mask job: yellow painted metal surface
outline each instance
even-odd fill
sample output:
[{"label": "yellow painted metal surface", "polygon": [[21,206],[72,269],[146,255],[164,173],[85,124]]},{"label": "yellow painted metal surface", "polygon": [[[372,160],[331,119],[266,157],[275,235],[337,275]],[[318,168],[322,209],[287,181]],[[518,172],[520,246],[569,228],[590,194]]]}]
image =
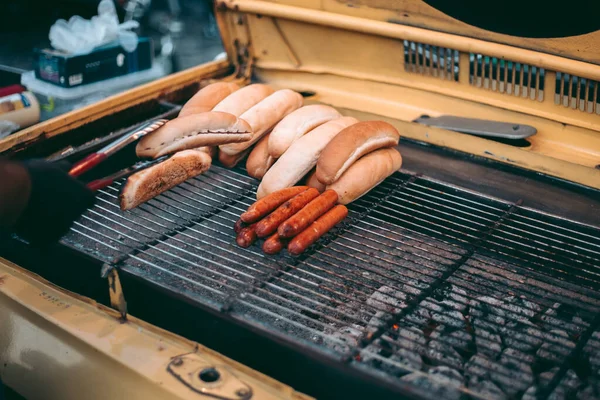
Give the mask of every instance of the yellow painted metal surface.
[{"label": "yellow painted metal surface", "polygon": [[[76,295],[57,288],[38,277],[0,258],[0,373],[4,383],[28,399],[87,399],[205,399],[207,394],[228,399],[309,399],[290,388],[197,344],[162,330],[129,316],[126,322],[121,321],[119,313]],[[216,382],[208,384],[198,379],[198,372],[212,366],[220,372],[221,378]]]},{"label": "yellow painted metal surface", "polygon": [[[369,113],[374,118],[390,118],[399,123],[412,121],[422,115],[437,116],[444,114],[533,125],[539,133],[529,139],[531,146],[521,147],[499,143],[477,137],[440,130],[434,135],[425,134],[426,130],[412,124],[403,128],[405,136],[547,174],[600,189],[600,135],[600,105],[594,104],[594,112],[587,112],[592,105],[581,101],[585,94],[574,91],[568,94],[573,107],[565,107],[555,95],[556,69],[596,79],[600,78],[600,66],[501,44],[354,16],[336,14],[319,9],[255,0],[223,0],[218,8],[224,37],[227,43],[245,43],[253,60],[255,75],[261,80],[276,86],[317,93],[316,100],[359,113]],[[531,87],[509,85],[501,79],[478,79],[470,75],[470,52],[479,52],[502,59],[506,58],[546,68],[543,85],[531,78]],[[407,65],[404,39],[429,45],[452,46],[460,57],[454,61],[459,71],[451,78],[429,65]],[[237,42],[237,34],[247,24],[244,36]],[[237,30],[227,30],[234,22]]]}]

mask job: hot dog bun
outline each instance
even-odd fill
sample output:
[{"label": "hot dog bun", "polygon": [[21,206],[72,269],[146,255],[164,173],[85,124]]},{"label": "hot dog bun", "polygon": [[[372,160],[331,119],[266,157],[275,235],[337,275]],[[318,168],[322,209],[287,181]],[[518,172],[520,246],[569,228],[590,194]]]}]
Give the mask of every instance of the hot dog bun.
[{"label": "hot dog bun", "polygon": [[324,105],[308,105],[295,110],[284,118],[274,127],[269,140],[269,153],[276,159],[282,156],[294,141],[325,122],[341,117],[340,113],[332,107]]},{"label": "hot dog bun", "polygon": [[284,117],[302,106],[303,102],[302,96],[297,92],[287,89],[283,89],[275,92],[258,103],[240,116],[240,119],[247,121],[253,133],[251,140],[241,143],[233,143],[220,146],[220,150],[227,154],[232,155],[242,152],[255,143],[268,131]]},{"label": "hot dog bun", "polygon": [[201,151],[207,153],[213,160],[217,155],[217,147],[213,146],[205,146],[197,148],[198,151]]},{"label": "hot dog bun", "polygon": [[134,208],[140,204],[147,201],[181,183],[204,172],[210,168],[211,164],[211,158],[207,153],[194,149],[182,151],[173,155],[172,157],[165,161],[136,173],[130,176],[127,180],[120,195],[120,206],[122,210],[126,210]]},{"label": "hot dog bun", "polygon": [[327,186],[327,189],[334,189],[338,194],[339,198],[338,202],[345,205],[359,198],[364,195],[393,173],[400,169],[402,162],[402,158],[398,150],[394,148],[383,148],[375,151],[364,156],[350,166],[336,182]]},{"label": "hot dog bun", "polygon": [[273,93],[274,89],[264,84],[251,84],[240,89],[227,96],[212,108],[212,111],[225,112],[238,116],[239,116],[264,99]]},{"label": "hot dog bun", "polygon": [[136,152],[139,157],[148,157],[157,158],[163,155],[174,153],[178,151],[206,146],[211,146],[229,143],[249,141],[252,136],[252,130],[247,122],[231,114],[219,112],[205,112],[176,118],[168,122],[164,126],[142,138],[136,146]]},{"label": "hot dog bun", "polygon": [[391,124],[381,121],[368,121],[355,124],[345,129],[332,139],[323,151],[317,163],[316,176],[319,181],[326,185],[330,185],[337,181],[348,168],[357,160],[364,155],[381,148],[396,146],[399,142],[400,136],[397,130]]},{"label": "hot dog bun", "polygon": [[222,152],[219,152],[219,158],[218,156],[219,161],[224,167],[229,168],[233,168],[241,161],[245,158],[248,153],[249,153],[250,149],[248,149],[240,153],[233,155],[229,155]]},{"label": "hot dog bun", "polygon": [[358,120],[352,117],[342,117],[322,124],[305,135],[293,142],[289,148],[275,163],[267,172],[264,176],[257,190],[257,197],[260,198],[283,188],[293,186],[305,176],[315,165],[322,151],[333,138],[347,127],[358,122]]},{"label": "hot dog bun", "polygon": [[210,84],[200,90],[192,97],[185,104],[180,111],[178,117],[183,117],[188,115],[211,111],[217,104],[231,94],[239,89],[239,87],[236,83],[226,82],[215,82],[217,83]]},{"label": "hot dog bun", "polygon": [[264,137],[259,140],[250,153],[247,160],[246,168],[249,175],[257,179],[262,179],[270,167],[275,163],[275,159],[268,153],[268,140],[271,133],[267,133]]}]

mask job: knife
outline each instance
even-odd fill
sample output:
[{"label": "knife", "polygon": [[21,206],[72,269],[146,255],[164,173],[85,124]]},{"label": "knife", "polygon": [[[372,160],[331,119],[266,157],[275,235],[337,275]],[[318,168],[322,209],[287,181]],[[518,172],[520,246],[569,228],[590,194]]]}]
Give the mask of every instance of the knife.
[{"label": "knife", "polygon": [[139,162],[131,166],[121,170],[109,176],[92,181],[87,184],[88,188],[93,191],[97,191],[105,188],[112,184],[115,181],[129,176],[139,171],[160,163],[168,159],[173,155],[166,155],[153,160]]},{"label": "knife", "polygon": [[413,121],[424,125],[485,137],[492,137],[504,139],[515,140],[523,139],[535,135],[537,132],[536,128],[528,125],[487,120],[460,117],[445,115],[436,117],[423,116]]},{"label": "knife", "polygon": [[73,165],[69,173],[70,176],[77,177],[93,168],[115,153],[127,146],[127,145],[152,132],[163,126],[169,120],[165,119],[158,119],[143,125],[139,128],[137,128],[126,134],[122,137],[86,157]]}]

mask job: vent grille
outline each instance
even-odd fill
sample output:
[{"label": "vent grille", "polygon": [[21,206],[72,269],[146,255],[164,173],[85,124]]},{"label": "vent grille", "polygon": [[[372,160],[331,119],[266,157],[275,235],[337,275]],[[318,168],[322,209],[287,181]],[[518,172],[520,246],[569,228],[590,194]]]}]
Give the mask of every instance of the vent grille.
[{"label": "vent grille", "polygon": [[598,106],[598,88],[599,82],[564,73],[557,72],[556,77],[555,104],[589,113],[595,113],[600,114],[600,110]]},{"label": "vent grille", "polygon": [[542,101],[544,97],[544,89],[545,69],[517,62],[508,61],[494,57],[471,53],[470,56],[470,85],[501,93],[534,100]]},{"label": "vent grille", "polygon": [[458,81],[459,73],[459,51],[452,49],[405,40],[404,45],[405,71],[452,81]]}]

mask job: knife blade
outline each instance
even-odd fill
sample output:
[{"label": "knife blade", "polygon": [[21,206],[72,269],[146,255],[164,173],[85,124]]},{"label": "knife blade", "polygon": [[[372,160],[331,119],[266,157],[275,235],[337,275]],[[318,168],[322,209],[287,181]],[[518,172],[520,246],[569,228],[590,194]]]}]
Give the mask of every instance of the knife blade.
[{"label": "knife blade", "polygon": [[536,128],[528,125],[479,119],[443,115],[438,117],[423,116],[413,121],[414,122],[429,126],[485,137],[492,137],[504,139],[515,140],[523,139],[535,135],[537,132]]}]

